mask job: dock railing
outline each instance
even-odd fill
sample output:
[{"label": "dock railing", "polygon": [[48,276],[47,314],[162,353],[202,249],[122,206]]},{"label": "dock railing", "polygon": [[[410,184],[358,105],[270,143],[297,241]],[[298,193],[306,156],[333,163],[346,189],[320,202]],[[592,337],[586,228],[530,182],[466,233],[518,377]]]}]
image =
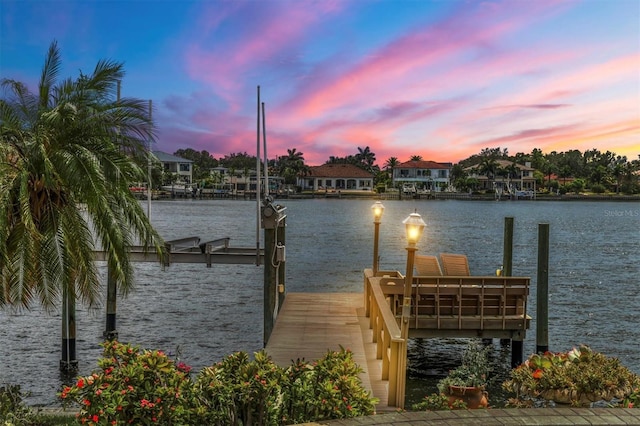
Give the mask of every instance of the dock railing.
[{"label": "dock railing", "polygon": [[373,333],[372,339],[376,346],[376,358],[382,360],[381,380],[388,380],[388,397],[387,406],[403,407],[404,401],[398,400],[403,393],[398,391],[398,386],[403,380],[399,375],[404,375],[400,370],[402,363],[401,356],[403,347],[407,342],[401,338],[401,332],[397,321],[389,306],[387,296],[382,292],[380,282],[387,283],[391,281],[404,282],[404,278],[398,271],[380,271],[374,276],[372,269],[365,269],[364,274],[365,313],[369,320],[369,326]]},{"label": "dock railing", "polygon": [[[522,343],[531,320],[527,313],[527,298],[529,294],[530,277],[464,276],[414,276],[412,282],[411,312],[409,337],[472,337],[510,339]],[[370,268],[364,270],[365,313],[369,319],[369,326],[373,331],[373,341],[376,345],[376,357],[382,360],[382,380],[388,380],[388,405],[403,408],[405,402],[399,400],[405,393],[397,391],[406,385],[405,360],[399,360],[407,342],[402,339],[399,326],[401,317],[405,278],[399,271],[379,271],[375,276]]]}]

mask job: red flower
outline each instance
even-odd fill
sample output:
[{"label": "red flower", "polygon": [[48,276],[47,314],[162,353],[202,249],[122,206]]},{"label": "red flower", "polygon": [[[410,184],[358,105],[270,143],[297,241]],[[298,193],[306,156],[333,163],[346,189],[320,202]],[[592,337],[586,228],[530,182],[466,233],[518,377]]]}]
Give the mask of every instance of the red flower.
[{"label": "red flower", "polygon": [[100,420],[99,419],[98,415],[93,415],[92,420],[95,424],[96,423]]},{"label": "red flower", "polygon": [[83,402],[84,405],[88,406],[92,405],[91,404],[90,400],[86,399],[84,399]]},{"label": "red flower", "polygon": [[76,386],[80,389],[84,387],[85,383],[83,378],[79,378],[76,384]]},{"label": "red flower", "polygon": [[540,379],[543,375],[543,370],[539,369],[536,369],[532,374],[533,378],[538,379]]}]

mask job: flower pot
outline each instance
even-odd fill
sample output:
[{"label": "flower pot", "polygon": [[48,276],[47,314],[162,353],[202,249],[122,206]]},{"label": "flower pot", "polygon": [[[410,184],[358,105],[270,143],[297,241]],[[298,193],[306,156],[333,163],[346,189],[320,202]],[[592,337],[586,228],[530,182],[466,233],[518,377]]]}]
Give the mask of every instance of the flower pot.
[{"label": "flower pot", "polygon": [[449,405],[451,408],[456,400],[464,401],[468,409],[486,408],[488,405],[488,394],[485,390],[484,386],[474,387],[454,386],[450,385],[448,393],[449,401]]}]

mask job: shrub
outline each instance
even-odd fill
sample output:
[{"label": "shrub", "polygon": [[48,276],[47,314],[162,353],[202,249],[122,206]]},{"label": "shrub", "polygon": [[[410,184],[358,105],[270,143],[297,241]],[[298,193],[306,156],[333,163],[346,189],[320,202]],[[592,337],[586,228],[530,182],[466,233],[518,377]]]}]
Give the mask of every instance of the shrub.
[{"label": "shrub", "polygon": [[419,403],[413,404],[411,408],[414,411],[433,411],[457,409],[466,409],[467,407],[466,403],[461,400],[453,400],[450,406],[449,397],[442,393],[433,393],[433,394],[425,396],[423,400]]},{"label": "shrub", "polygon": [[0,387],[0,424],[14,426],[23,425],[31,424],[34,417],[29,409],[24,403],[23,399],[29,395],[22,392],[19,385],[7,385]]},{"label": "shrub", "polygon": [[586,346],[563,353],[554,353],[548,352],[542,355],[536,354],[531,355],[522,365],[511,371],[511,378],[503,383],[503,388],[508,391],[516,393],[516,399],[529,398],[547,400],[579,406],[588,405],[592,402],[601,401],[621,400],[632,396],[634,391],[640,387],[640,377],[623,366],[617,358],[611,358],[592,350]]},{"label": "shrub", "polygon": [[603,184],[594,183],[596,184],[592,184],[590,188],[593,193],[600,194],[605,193],[606,189]]},{"label": "shrub", "polygon": [[213,366],[204,368],[198,375],[195,385],[195,389],[198,399],[197,413],[203,424],[212,425],[227,425],[234,424],[249,425],[253,424],[262,425],[275,425],[280,424],[280,410],[283,394],[281,386],[286,378],[281,368],[274,364],[264,351],[256,352],[254,361],[250,361],[248,355],[243,352],[238,352],[227,357],[222,361]]},{"label": "shrub", "polygon": [[79,377],[74,386],[65,386],[59,396],[64,403],[75,402],[81,406],[79,420],[84,424],[130,424],[143,425],[157,423],[168,425],[173,424],[193,424],[193,386],[189,376],[189,367],[181,363],[176,364],[161,351],[141,350],[137,347],[109,340],[102,345],[104,349],[103,356],[98,362],[100,370],[87,377]]},{"label": "shrub", "polygon": [[352,352],[341,347],[339,351],[328,351],[324,357],[315,362],[309,364],[300,359],[295,362],[284,372],[288,378],[285,390],[282,418],[286,424],[310,422],[308,421],[348,418],[373,414],[378,399],[370,397],[370,393],[363,388],[359,376],[362,370],[354,361]]},{"label": "shrub", "polygon": [[330,351],[321,359],[311,364],[299,360],[286,369],[278,367],[264,351],[256,352],[253,360],[244,352],[234,353],[213,366],[204,368],[193,382],[189,375],[190,368],[182,363],[176,363],[160,351],[141,350],[137,347],[112,341],[103,343],[104,355],[98,362],[99,370],[87,377],[79,377],[73,386],[65,386],[58,395],[65,404],[74,403],[80,405],[79,420],[84,424],[95,425],[128,424],[145,425],[152,424],[175,425],[276,425],[307,422],[322,419],[334,419],[354,417],[373,413],[376,400],[363,388],[358,374],[363,370],[355,363],[350,350]]}]

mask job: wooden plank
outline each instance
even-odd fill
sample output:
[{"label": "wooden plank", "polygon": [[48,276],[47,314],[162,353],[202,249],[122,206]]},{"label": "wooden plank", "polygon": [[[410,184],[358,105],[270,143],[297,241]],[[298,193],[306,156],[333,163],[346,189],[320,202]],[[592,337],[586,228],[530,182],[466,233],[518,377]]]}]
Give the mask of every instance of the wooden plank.
[{"label": "wooden plank", "polygon": [[381,380],[381,362],[375,358],[375,345],[371,341],[371,331],[368,326],[369,322],[364,315],[363,297],[361,293],[287,293],[285,300],[265,349],[276,364],[285,367],[290,365],[292,360],[303,358],[308,361],[321,358],[330,350],[339,350],[340,345],[351,350],[356,363],[365,370],[360,376],[363,386],[381,401],[377,406],[378,411],[388,411],[386,402],[388,398],[388,382]]}]

